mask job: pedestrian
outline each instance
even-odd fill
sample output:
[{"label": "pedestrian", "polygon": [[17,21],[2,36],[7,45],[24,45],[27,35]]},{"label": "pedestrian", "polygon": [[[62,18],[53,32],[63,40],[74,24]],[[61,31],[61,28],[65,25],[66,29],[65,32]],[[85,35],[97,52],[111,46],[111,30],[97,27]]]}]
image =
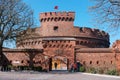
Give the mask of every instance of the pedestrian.
[{"label": "pedestrian", "polygon": [[55,61],[54,65],[56,71],[57,69],[57,63]]},{"label": "pedestrian", "polygon": [[78,71],[77,70],[77,64],[75,63],[73,64],[74,72]]},{"label": "pedestrian", "polygon": [[73,72],[74,72],[74,68],[72,63],[71,66],[70,71]]},{"label": "pedestrian", "polygon": [[81,65],[79,61],[77,61],[77,72],[80,72],[80,69]]}]

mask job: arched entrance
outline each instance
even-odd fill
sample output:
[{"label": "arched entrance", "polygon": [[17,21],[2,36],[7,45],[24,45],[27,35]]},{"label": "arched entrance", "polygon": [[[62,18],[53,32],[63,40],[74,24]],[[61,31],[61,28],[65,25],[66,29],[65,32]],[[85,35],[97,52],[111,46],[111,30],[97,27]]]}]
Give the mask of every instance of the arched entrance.
[{"label": "arched entrance", "polygon": [[65,58],[67,57],[58,56],[54,56],[56,57],[52,57],[50,60],[50,64],[49,68],[50,72],[52,70],[68,70],[69,59]]}]

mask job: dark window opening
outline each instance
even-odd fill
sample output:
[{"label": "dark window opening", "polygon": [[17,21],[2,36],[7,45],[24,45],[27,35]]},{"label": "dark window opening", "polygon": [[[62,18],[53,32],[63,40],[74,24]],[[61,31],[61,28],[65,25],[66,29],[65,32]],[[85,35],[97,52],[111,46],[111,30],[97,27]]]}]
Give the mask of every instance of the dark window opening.
[{"label": "dark window opening", "polygon": [[68,45],[65,46],[68,47]]},{"label": "dark window opening", "polygon": [[55,45],[52,46],[55,47]]},{"label": "dark window opening", "polygon": [[85,65],[86,63],[84,60],[83,64]]},{"label": "dark window opening", "polygon": [[52,15],[52,12],[50,12],[50,15]]},{"label": "dark window opening", "polygon": [[33,61],[34,64],[37,62]]},{"label": "dark window opening", "polygon": [[58,26],[54,26],[54,31],[58,31]]},{"label": "dark window opening", "polygon": [[30,61],[27,61],[27,63],[30,63]]},{"label": "dark window opening", "polygon": [[52,45],[49,45],[50,48]]},{"label": "dark window opening", "polygon": [[95,62],[98,64],[99,64],[99,61]]},{"label": "dark window opening", "polygon": [[47,16],[47,13],[45,13],[45,16]]},{"label": "dark window opening", "polygon": [[11,65],[12,61],[12,60],[9,61]]},{"label": "dark window opening", "polygon": [[41,64],[41,61],[38,62]]},{"label": "dark window opening", "polygon": [[22,59],[21,63],[25,62],[23,61]]},{"label": "dark window opening", "polygon": [[111,65],[113,63],[111,60]]},{"label": "dark window opening", "polygon": [[90,61],[90,64],[92,64],[92,61]]}]

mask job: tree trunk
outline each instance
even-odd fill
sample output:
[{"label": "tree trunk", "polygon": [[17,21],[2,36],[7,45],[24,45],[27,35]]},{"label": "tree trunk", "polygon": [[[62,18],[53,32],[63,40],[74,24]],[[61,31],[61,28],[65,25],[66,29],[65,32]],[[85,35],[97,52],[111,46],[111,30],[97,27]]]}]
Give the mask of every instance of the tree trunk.
[{"label": "tree trunk", "polygon": [[3,65],[3,48],[1,44],[0,47],[0,71]]},{"label": "tree trunk", "polygon": [[34,66],[34,60],[33,62],[34,54],[31,52],[27,54],[29,54],[30,64],[29,62],[29,67],[32,69]]}]

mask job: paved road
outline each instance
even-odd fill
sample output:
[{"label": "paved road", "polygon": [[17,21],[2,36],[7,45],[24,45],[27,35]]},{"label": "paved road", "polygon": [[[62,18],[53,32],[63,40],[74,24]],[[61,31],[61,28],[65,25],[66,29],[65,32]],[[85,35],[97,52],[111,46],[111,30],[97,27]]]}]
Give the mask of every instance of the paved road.
[{"label": "paved road", "polygon": [[95,74],[81,73],[41,73],[29,72],[25,73],[27,72],[0,72],[0,80],[120,80],[120,76],[115,76],[101,75]]}]

